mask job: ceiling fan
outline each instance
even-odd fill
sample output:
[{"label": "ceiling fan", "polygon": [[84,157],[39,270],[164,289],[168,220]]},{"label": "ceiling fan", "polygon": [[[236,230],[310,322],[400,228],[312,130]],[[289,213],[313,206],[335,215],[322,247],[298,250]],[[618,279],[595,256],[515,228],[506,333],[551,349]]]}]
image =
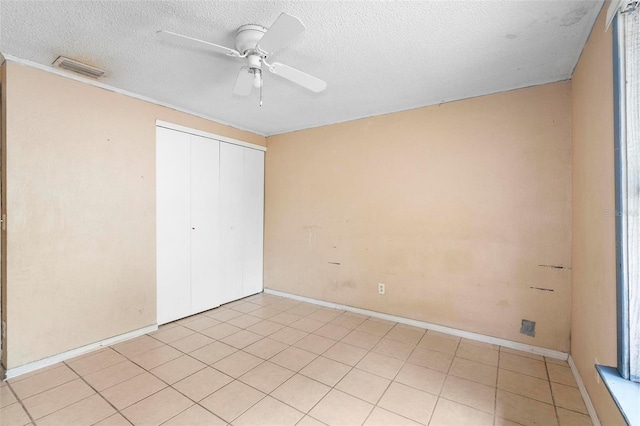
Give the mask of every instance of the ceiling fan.
[{"label": "ceiling fan", "polygon": [[262,72],[264,68],[272,73],[297,84],[311,91],[318,93],[324,91],[327,85],[324,81],[287,65],[276,62],[267,62],[268,58],[305,30],[304,25],[298,18],[283,12],[268,29],[258,25],[252,24],[244,25],[238,28],[235,38],[235,49],[230,48],[168,31],[161,30],[157,32],[158,36],[168,39],[180,40],[200,48],[205,48],[213,52],[224,54],[228,56],[244,59],[247,65],[241,68],[236,80],[233,91],[236,95],[249,96],[253,88],[262,88]]}]

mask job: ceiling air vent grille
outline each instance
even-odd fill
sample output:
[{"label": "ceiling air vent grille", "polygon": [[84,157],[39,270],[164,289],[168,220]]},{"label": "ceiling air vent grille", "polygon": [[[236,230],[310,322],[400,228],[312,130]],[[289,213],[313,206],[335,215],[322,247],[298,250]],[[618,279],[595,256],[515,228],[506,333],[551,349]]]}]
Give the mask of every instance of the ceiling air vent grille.
[{"label": "ceiling air vent grille", "polygon": [[105,73],[105,71],[99,69],[82,63],[62,56],[60,56],[53,62],[53,66],[77,73],[88,77],[96,79],[103,76]]}]

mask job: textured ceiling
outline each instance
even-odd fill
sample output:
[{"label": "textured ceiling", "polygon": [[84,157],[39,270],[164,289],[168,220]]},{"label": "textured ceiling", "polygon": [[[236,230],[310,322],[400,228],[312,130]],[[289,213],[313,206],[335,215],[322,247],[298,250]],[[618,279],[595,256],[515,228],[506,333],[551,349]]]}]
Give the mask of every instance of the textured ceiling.
[{"label": "textured ceiling", "polygon": [[[603,1],[292,1],[1,1],[0,6],[0,53],[49,66],[60,54],[107,70],[101,82],[246,129],[269,135],[560,80],[569,79]],[[271,58],[326,80],[329,86],[324,93],[315,94],[269,73],[265,73],[262,108],[258,106],[257,91],[248,99],[231,94],[237,73],[244,63],[240,60],[161,40],[154,35],[160,28],[234,48],[234,32],[241,24],[254,23],[268,27],[283,11],[299,17],[308,30]]]}]

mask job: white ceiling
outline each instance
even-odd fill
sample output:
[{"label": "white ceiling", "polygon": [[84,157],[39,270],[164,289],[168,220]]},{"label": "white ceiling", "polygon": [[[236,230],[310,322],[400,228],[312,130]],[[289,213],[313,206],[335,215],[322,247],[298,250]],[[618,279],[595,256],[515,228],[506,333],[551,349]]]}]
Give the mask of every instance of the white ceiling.
[{"label": "white ceiling", "polygon": [[[0,52],[48,66],[61,54],[107,70],[100,82],[265,135],[269,135],[566,79],[570,77],[602,4],[603,0],[480,1],[130,1],[1,1],[0,6]],[[273,56],[272,60],[287,64],[325,80],[329,84],[326,92],[315,94],[266,72],[263,92],[264,106],[258,107],[257,92],[248,99],[231,94],[238,70],[244,64],[241,60],[159,40],[154,33],[162,28],[233,48],[235,31],[241,24],[254,23],[268,27],[283,11],[298,16],[307,27],[307,31]]]}]

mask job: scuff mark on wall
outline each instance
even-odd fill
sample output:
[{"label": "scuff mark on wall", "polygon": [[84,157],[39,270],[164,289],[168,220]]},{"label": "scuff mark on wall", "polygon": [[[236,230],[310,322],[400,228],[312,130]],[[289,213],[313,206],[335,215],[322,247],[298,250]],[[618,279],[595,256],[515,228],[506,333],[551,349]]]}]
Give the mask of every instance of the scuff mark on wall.
[{"label": "scuff mark on wall", "polygon": [[[542,264],[537,266],[542,267],[544,267],[558,269],[565,269],[565,267],[564,266],[556,265],[544,265]],[[566,268],[569,269],[571,268]]]},{"label": "scuff mark on wall", "polygon": [[329,264],[338,265],[338,266],[342,264],[338,262],[328,262]]},{"label": "scuff mark on wall", "polygon": [[308,234],[308,240],[307,238],[308,247],[310,248],[314,248],[317,237],[316,233],[314,232],[315,230],[320,228],[321,227],[311,226],[305,226],[305,229]]},{"label": "scuff mark on wall", "polygon": [[554,290],[555,289],[544,288],[530,286],[530,287],[528,288],[542,291],[546,291],[553,292]]}]

